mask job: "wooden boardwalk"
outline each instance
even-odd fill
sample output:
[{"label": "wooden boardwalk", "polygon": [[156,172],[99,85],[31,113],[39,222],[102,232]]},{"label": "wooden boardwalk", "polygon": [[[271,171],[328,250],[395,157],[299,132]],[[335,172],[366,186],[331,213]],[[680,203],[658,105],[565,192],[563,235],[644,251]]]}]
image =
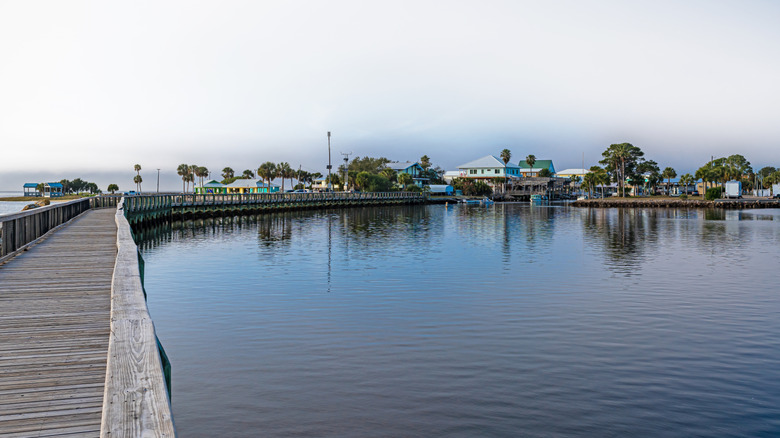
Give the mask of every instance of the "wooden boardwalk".
[{"label": "wooden boardwalk", "polygon": [[100,432],[109,338],[112,277],[117,253],[117,230],[114,209],[99,209],[86,212],[30,249],[0,266],[0,437],[51,437],[99,436]]}]

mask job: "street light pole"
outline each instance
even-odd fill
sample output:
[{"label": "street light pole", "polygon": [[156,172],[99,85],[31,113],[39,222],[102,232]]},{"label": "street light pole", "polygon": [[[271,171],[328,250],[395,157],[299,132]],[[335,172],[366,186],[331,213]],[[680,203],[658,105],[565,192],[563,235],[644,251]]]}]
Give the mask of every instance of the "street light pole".
[{"label": "street light pole", "polygon": [[157,193],[159,193],[159,188],[160,174],[160,170],[158,167],[157,172]]},{"label": "street light pole", "polygon": [[327,132],[328,144],[328,163],[327,167],[328,173],[328,191],[330,192],[332,191],[331,182],[331,171],[332,167],[331,162],[331,146],[330,142],[331,136],[331,132],[329,131]]}]

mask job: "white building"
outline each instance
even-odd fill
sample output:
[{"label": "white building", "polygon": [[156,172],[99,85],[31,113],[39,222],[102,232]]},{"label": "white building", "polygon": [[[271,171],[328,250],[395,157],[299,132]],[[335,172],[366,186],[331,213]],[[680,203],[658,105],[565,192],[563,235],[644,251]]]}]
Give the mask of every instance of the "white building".
[{"label": "white building", "polygon": [[506,168],[506,175],[510,180],[520,178],[520,166],[512,163],[505,163],[498,157],[491,155],[486,156],[462,165],[458,166],[460,172],[465,178],[489,180],[498,177],[504,178]]}]

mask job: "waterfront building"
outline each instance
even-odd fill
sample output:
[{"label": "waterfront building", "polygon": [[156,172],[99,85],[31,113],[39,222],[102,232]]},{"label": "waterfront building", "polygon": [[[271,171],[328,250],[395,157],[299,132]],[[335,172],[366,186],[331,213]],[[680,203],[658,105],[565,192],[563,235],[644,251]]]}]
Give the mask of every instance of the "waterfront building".
[{"label": "waterfront building", "polygon": [[270,184],[270,191],[268,186],[265,182],[258,180],[242,179],[238,179],[227,186],[226,185],[227,193],[231,194],[268,193],[275,193],[280,191],[280,186],[274,184]]},{"label": "waterfront building", "polygon": [[455,171],[446,171],[443,176],[443,180],[448,183],[451,183],[453,179],[466,177],[466,172],[459,170]]},{"label": "waterfront building", "polygon": [[571,179],[572,177],[577,176],[582,180],[586,174],[590,173],[590,170],[582,168],[571,168],[569,169],[565,169],[561,171],[555,173],[555,176],[565,178]]},{"label": "waterfront building", "polygon": [[62,197],[64,188],[63,184],[58,182],[54,182],[50,183],[44,183],[43,192],[43,197]]},{"label": "waterfront building", "polygon": [[[509,182],[520,177],[520,166],[514,164],[510,162],[505,164],[500,158],[492,155],[488,155],[478,159],[458,166],[460,177],[490,181],[497,177],[502,178],[505,176],[507,177]],[[506,168],[506,176],[505,174],[505,166]]]},{"label": "waterfront building", "polygon": [[431,185],[427,186],[431,195],[440,196],[450,196],[454,195],[454,188],[450,185],[438,184],[434,184],[436,185]]},{"label": "waterfront building", "polygon": [[223,184],[216,180],[211,180],[206,182],[201,186],[195,188],[195,194],[224,194],[228,193],[227,189],[227,185]]},{"label": "waterfront building", "polygon": [[418,162],[410,162],[389,162],[386,166],[394,171],[398,174],[406,173],[412,176],[415,185],[422,187],[428,183],[429,179],[424,168]]},{"label": "waterfront building", "polygon": [[42,195],[41,194],[38,189],[38,184],[36,183],[25,183],[23,187],[24,196],[35,197],[39,197]]},{"label": "waterfront building", "polygon": [[63,184],[56,182],[48,182],[43,184],[43,190],[42,192],[38,190],[39,183],[24,183],[23,188],[24,196],[39,197],[63,197],[64,188]]},{"label": "waterfront building", "polygon": [[[328,187],[327,178],[319,178],[321,179],[317,179],[313,180],[311,187],[312,190],[318,192],[323,192],[327,191]],[[332,187],[332,190],[335,190],[335,187]]]},{"label": "waterfront building", "polygon": [[519,162],[520,174],[524,177],[537,177],[540,171],[545,168],[549,170],[551,176],[556,176],[556,172],[553,163],[553,161],[548,159],[549,160],[535,160],[533,167],[529,166],[527,162],[522,160]]}]

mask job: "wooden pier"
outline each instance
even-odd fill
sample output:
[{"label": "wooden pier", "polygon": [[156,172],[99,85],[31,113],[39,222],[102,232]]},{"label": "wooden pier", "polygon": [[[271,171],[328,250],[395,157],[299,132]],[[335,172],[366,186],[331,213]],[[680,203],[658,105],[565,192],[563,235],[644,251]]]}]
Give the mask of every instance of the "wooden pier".
[{"label": "wooden pier", "polygon": [[147,309],[140,270],[138,250],[118,196],[70,201],[20,213],[0,216],[0,374],[0,437],[175,437],[171,411],[165,359]]},{"label": "wooden pier", "polygon": [[392,193],[298,193],[238,195],[205,195],[177,194],[93,197],[60,203],[24,212],[0,216],[0,437],[172,437],[176,435],[170,405],[170,368],[154,329],[146,304],[138,251],[131,229],[131,224],[192,217],[245,214],[295,209],[424,203],[427,199],[423,194],[396,192]]},{"label": "wooden pier", "polygon": [[117,238],[113,209],[89,210],[29,250],[23,252],[0,268],[0,437],[98,436],[100,430],[109,339],[109,321],[111,301],[111,285],[117,251]]}]

